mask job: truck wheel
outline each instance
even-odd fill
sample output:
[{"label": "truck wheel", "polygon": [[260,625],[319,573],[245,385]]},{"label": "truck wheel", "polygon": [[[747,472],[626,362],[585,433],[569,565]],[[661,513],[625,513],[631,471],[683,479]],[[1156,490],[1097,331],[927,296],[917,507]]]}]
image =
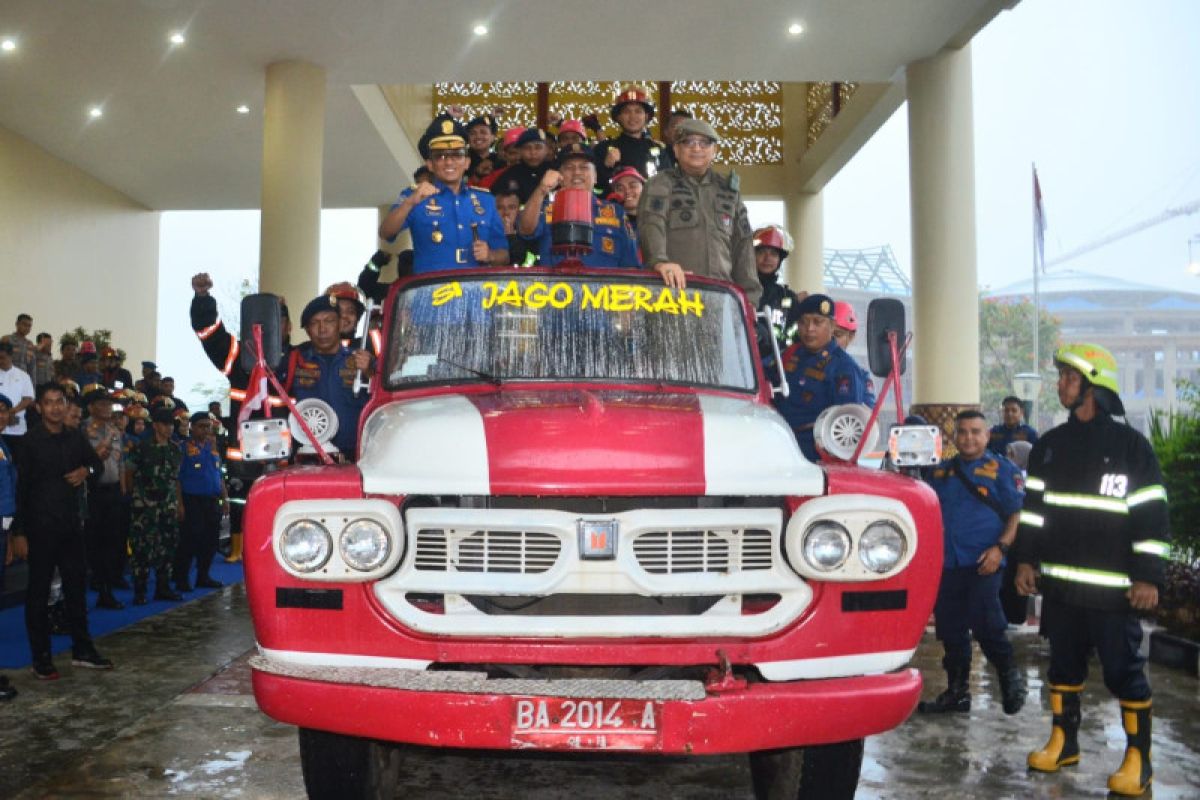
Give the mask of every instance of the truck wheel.
[{"label": "truck wheel", "polygon": [[316,730],[300,728],[299,739],[302,770],[308,797],[317,800],[352,798],[367,800],[392,800],[395,795],[401,764],[401,747],[391,743]]},{"label": "truck wheel", "polygon": [[852,800],[857,787],[863,752],[864,742],[860,740],[824,745],[750,753],[751,772],[756,800]]}]

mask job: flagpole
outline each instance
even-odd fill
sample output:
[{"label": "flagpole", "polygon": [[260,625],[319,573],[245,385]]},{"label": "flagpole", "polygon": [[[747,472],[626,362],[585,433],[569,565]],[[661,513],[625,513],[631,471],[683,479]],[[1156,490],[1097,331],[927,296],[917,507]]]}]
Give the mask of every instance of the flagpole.
[{"label": "flagpole", "polygon": [[1033,295],[1034,299],[1032,339],[1033,343],[1032,358],[1033,373],[1040,375],[1039,321],[1040,311],[1039,274],[1040,270],[1039,257],[1039,239],[1041,235],[1040,206],[1040,189],[1037,178],[1035,163],[1032,167],[1033,174],[1034,204],[1032,217],[1033,221],[1033,240],[1032,244],[1033,252]]}]

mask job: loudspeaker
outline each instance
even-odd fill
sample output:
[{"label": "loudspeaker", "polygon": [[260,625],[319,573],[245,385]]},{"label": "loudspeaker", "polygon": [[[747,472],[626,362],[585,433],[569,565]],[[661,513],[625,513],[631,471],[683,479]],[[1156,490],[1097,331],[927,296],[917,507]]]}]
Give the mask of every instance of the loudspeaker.
[{"label": "loudspeaker", "polygon": [[[905,310],[902,302],[894,298],[878,298],[871,301],[868,308],[867,325],[867,345],[870,369],[873,374],[880,377],[886,376],[892,371],[892,361],[888,333],[895,332],[898,347],[902,346],[906,335],[905,324]],[[899,367],[899,374],[905,373],[906,359],[902,358]]]},{"label": "loudspeaker", "polygon": [[263,346],[267,365],[273,369],[279,366],[283,358],[282,341],[282,320],[279,296],[267,293],[247,295],[241,301],[240,358],[241,365],[246,372],[250,372],[257,361],[253,329],[255,324],[261,325]]}]

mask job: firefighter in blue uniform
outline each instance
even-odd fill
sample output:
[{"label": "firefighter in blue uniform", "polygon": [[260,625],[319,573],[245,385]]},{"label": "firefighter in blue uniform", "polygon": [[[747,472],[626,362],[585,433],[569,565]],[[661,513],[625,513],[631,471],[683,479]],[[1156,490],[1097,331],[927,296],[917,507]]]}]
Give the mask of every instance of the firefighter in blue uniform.
[{"label": "firefighter in blue uniform", "polygon": [[522,237],[532,241],[540,256],[539,263],[543,265],[556,265],[566,257],[552,252],[552,228],[551,211],[547,202],[548,195],[557,189],[573,188],[586,190],[592,197],[592,250],[579,259],[587,267],[637,267],[641,264],[635,240],[621,205],[613,201],[600,199],[593,194],[596,182],[596,172],[591,148],[578,142],[560,149],[557,162],[558,169],[548,170],[532,194],[518,218],[517,228]]},{"label": "firefighter in blue uniform", "polygon": [[342,343],[339,334],[338,297],[326,294],[311,300],[302,312],[301,322],[310,340],[295,348],[288,358],[285,387],[296,401],[317,397],[331,406],[338,420],[338,431],[331,442],[346,459],[353,460],[355,455],[358,421],[367,399],[366,391],[353,392],[355,375],[362,369],[365,380],[372,373],[372,359],[365,350],[353,351]]},{"label": "firefighter in blue uniform", "polygon": [[414,254],[414,273],[448,269],[459,269],[508,264],[507,238],[493,198],[486,189],[468,186],[464,176],[470,162],[462,126],[446,114],[436,118],[420,141],[419,147],[434,178],[432,182],[421,182],[403,191],[380,227],[379,236],[391,243],[401,230],[411,230]]},{"label": "firefighter in blue uniform", "polygon": [[813,431],[815,422],[820,413],[830,406],[853,403],[866,404],[866,389],[857,366],[851,357],[833,341],[834,301],[826,295],[817,294],[806,297],[799,305],[799,341],[783,354],[784,370],[789,387],[789,395],[775,397],[775,406],[795,432],[801,450],[808,459],[814,462],[818,460]]},{"label": "firefighter in blue uniform", "polygon": [[1002,401],[1002,423],[991,428],[989,448],[995,452],[1005,453],[1009,444],[1016,441],[1027,441],[1031,445],[1036,444],[1038,437],[1037,431],[1023,420],[1024,411],[1020,399],[1014,396],[1007,396]]},{"label": "firefighter in blue uniform", "polygon": [[1108,790],[1122,796],[1139,796],[1152,780],[1151,751],[1152,701],[1140,648],[1143,631],[1136,614],[1156,608],[1170,554],[1168,501],[1159,465],[1149,441],[1128,424],[1113,419],[1126,413],[1118,393],[1117,364],[1111,353],[1098,345],[1082,343],[1059,347],[1054,359],[1059,372],[1057,389],[1060,402],[1071,413],[1065,423],[1045,433],[1029,453],[1027,491],[1013,554],[1017,561],[1016,589],[1026,596],[1042,590],[1042,628],[1051,645],[1047,677],[1052,715],[1051,736],[1044,747],[1027,755],[1029,768],[1049,773],[1079,761],[1080,698],[1093,648],[1101,664],[1105,687],[1118,698],[1127,741],[1123,763],[1108,779]]},{"label": "firefighter in blue uniform", "polygon": [[939,499],[943,525],[943,567],[935,608],[936,633],[944,648],[943,666],[948,677],[948,688],[933,701],[920,703],[919,710],[924,713],[968,712],[970,708],[969,678],[972,634],[998,673],[1005,714],[1016,714],[1024,703],[1025,685],[1006,634],[1007,624],[999,594],[1005,556],[1014,540],[1024,493],[1022,473],[1010,460],[987,450],[988,432],[983,413],[969,409],[955,416],[954,442],[959,454],[933,468],[929,481]]}]

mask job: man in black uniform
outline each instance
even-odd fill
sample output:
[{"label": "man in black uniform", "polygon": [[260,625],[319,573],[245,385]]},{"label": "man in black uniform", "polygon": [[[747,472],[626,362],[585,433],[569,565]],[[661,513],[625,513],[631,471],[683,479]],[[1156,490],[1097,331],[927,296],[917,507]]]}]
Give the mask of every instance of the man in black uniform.
[{"label": "man in black uniform", "polygon": [[771,326],[779,343],[781,352],[798,340],[799,309],[800,302],[807,296],[807,291],[801,297],[778,279],[782,264],[793,248],[793,239],[784,228],[772,225],[755,231],[753,241],[757,274],[763,290],[757,310],[770,312]]},{"label": "man in black uniform", "polygon": [[524,131],[517,140],[517,148],[520,154],[520,161],[504,170],[491,186],[496,193],[516,193],[522,205],[526,203],[551,165],[549,147],[545,131],[537,128],[529,128]]},{"label": "man in black uniform", "polygon": [[1040,565],[1043,627],[1052,647],[1047,675],[1053,719],[1049,742],[1027,758],[1029,768],[1050,773],[1079,761],[1080,694],[1087,674],[1089,653],[1094,647],[1102,666],[1105,687],[1119,699],[1127,742],[1124,761],[1108,781],[1109,791],[1126,796],[1139,796],[1151,782],[1151,690],[1139,650],[1143,632],[1135,613],[1156,607],[1169,552],[1167,498],[1157,460],[1148,440],[1127,424],[1115,421],[1112,415],[1125,415],[1117,392],[1117,364],[1109,351],[1092,343],[1063,345],[1056,353],[1059,401],[1071,412],[1067,422],[1044,434],[1030,453],[1026,491],[1015,548],[1017,589],[1026,596],[1039,590],[1035,567]]},{"label": "man in black uniform", "polygon": [[23,446],[17,453],[18,501],[12,541],[14,557],[28,559],[29,573],[25,612],[26,629],[33,659],[32,670],[39,680],[55,680],[60,676],[52,661],[48,602],[51,582],[56,567],[61,575],[67,619],[72,639],[72,662],[74,666],[97,669],[112,669],[114,663],[98,654],[88,631],[85,586],[86,559],[82,515],[84,485],[89,476],[101,471],[104,465],[80,430],[64,426],[68,403],[61,387],[53,382],[37,386],[36,399],[42,422],[24,436]]},{"label": "man in black uniform", "polygon": [[665,155],[667,148],[663,143],[652,138],[647,129],[655,113],[655,107],[648,99],[645,91],[639,87],[627,86],[617,97],[611,109],[612,120],[621,126],[621,132],[617,137],[605,140],[594,150],[594,159],[597,170],[597,184],[604,196],[609,192],[612,175],[622,167],[632,167],[647,179],[666,168]]}]

